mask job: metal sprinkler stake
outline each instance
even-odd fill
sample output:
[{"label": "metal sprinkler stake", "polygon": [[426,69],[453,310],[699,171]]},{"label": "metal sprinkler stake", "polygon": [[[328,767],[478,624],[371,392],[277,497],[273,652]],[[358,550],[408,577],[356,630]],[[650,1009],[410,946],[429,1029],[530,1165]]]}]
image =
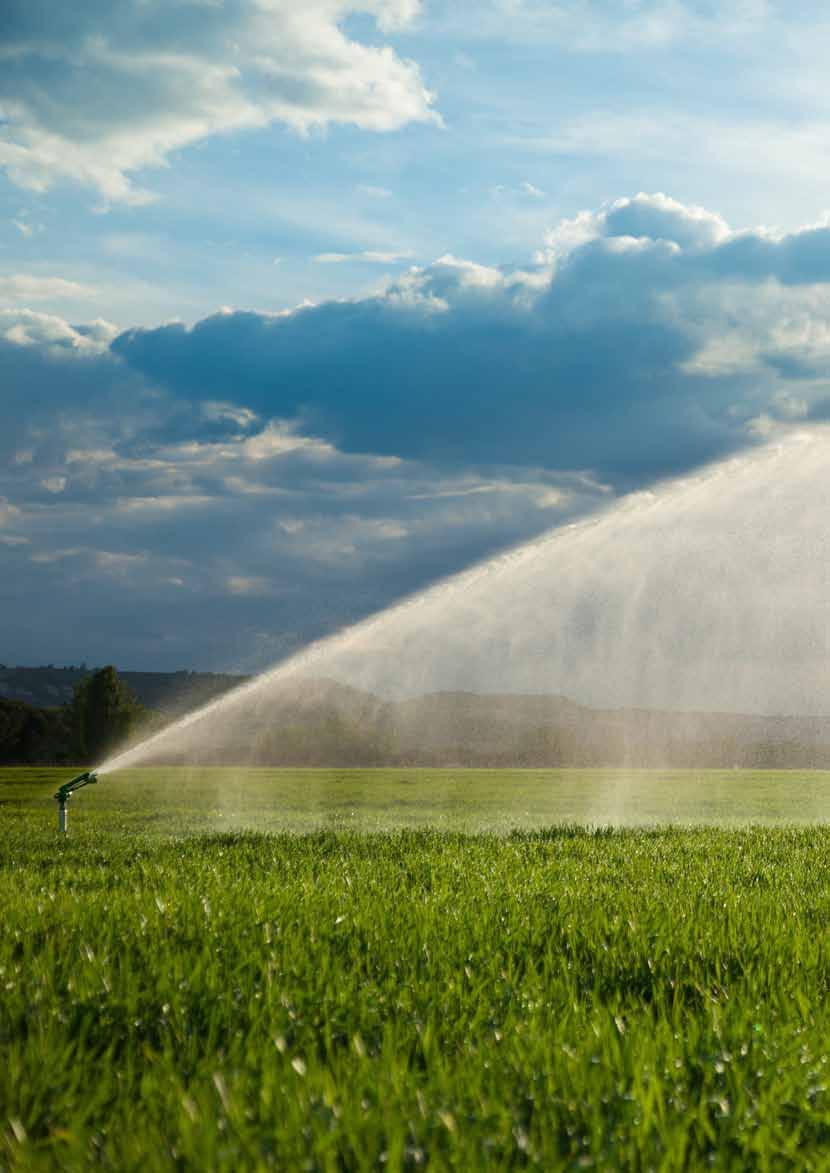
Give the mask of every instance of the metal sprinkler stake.
[{"label": "metal sprinkler stake", "polygon": [[87,785],[98,783],[97,775],[91,771],[87,771],[61,786],[54,796],[58,804],[58,830],[62,833],[67,833],[67,806],[70,796],[77,790]]}]

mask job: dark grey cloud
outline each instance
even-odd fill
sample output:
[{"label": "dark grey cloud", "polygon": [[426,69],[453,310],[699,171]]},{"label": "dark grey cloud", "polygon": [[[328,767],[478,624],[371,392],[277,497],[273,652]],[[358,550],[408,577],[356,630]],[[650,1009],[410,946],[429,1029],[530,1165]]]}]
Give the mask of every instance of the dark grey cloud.
[{"label": "dark grey cloud", "polygon": [[[471,300],[450,301],[446,309],[429,304],[434,292],[426,286],[425,301],[397,303],[392,296],[359,303],[331,303],[280,319],[251,314],[223,314],[204,320],[192,329],[170,325],[157,331],[133,331],[119,337],[112,347],[130,366],[184,396],[230,396],[265,413],[296,419],[349,451],[369,451],[458,465],[525,464],[557,468],[590,467],[631,481],[688,467],[736,444],[736,427],[714,403],[709,417],[709,388],[679,371],[679,364],[693,355],[696,346],[684,329],[664,315],[605,314],[575,321],[574,304],[539,303],[519,309],[504,288]],[[648,412],[649,435],[644,433],[643,412]]]},{"label": "dark grey cloud", "polygon": [[126,665],[260,667],[307,639],[334,629],[506,544],[537,532],[608,495],[591,478],[541,469],[491,469],[487,475],[369,453],[349,454],[285,421],[263,417],[224,400],[184,400],[130,370],[102,344],[83,344],[89,333],[40,318],[41,342],[0,340],[0,369],[14,390],[4,402],[5,428],[0,446],[0,554],[2,562],[0,637],[5,661],[116,661]]},{"label": "dark grey cloud", "polygon": [[[642,197],[617,204],[582,223],[583,240],[560,256],[552,245],[553,270],[528,273],[486,270],[448,258],[408,275],[382,295],[360,301],[327,303],[288,314],[222,313],[187,326],[127,331],[112,346],[129,366],[185,397],[227,396],[267,414],[294,419],[348,451],[372,451],[459,465],[505,463],[561,468],[587,467],[625,488],[688,469],[748,442],[747,423],[796,371],[813,363],[813,356],[777,350],[773,318],[784,306],[789,286],[796,290],[830,279],[830,227],[818,227],[778,239],[758,233],[733,235],[717,216],[661,197]],[[716,378],[707,365],[707,352],[727,334],[755,359],[721,363]],[[744,306],[724,306],[723,289],[742,286]],[[771,299],[769,282],[780,288]]]}]

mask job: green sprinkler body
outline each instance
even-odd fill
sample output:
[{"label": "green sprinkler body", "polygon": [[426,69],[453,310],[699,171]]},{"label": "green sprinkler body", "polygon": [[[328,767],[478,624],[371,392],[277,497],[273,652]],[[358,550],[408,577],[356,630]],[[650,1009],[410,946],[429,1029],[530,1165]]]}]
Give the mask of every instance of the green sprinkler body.
[{"label": "green sprinkler body", "polygon": [[97,783],[98,779],[96,774],[91,771],[87,771],[61,786],[55,794],[54,797],[58,804],[58,828],[61,833],[67,833],[67,806],[69,799],[74,792],[84,786]]}]

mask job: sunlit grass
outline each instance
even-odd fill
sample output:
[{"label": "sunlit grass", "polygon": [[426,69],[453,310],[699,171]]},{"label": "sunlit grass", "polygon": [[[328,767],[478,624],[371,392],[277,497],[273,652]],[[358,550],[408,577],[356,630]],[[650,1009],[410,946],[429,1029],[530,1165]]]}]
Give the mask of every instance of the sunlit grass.
[{"label": "sunlit grass", "polygon": [[[650,770],[584,769],[540,770],[436,769],[314,769],[170,767],[133,769],[103,777],[99,785],[78,794],[69,805],[72,832],[94,828],[96,832],[247,830],[304,830],[342,828],[377,830],[419,827],[474,831],[544,828],[559,823],[649,826],[672,824],[830,823],[830,771]],[[51,794],[78,769],[55,770],[44,768],[0,771],[0,808],[10,817],[55,821]]]}]

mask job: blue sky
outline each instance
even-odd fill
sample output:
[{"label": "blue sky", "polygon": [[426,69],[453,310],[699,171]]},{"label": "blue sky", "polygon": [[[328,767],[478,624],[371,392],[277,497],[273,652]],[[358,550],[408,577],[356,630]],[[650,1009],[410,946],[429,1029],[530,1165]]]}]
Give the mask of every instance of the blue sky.
[{"label": "blue sky", "polygon": [[830,20],[819,4],[498,0],[463,6],[439,0],[80,0],[66,10],[44,0],[7,0],[0,18],[0,455],[1,658],[7,662],[115,662],[127,668],[252,668],[495,550],[602,507],[617,495],[687,471],[830,413],[830,251],[826,61]]}]

